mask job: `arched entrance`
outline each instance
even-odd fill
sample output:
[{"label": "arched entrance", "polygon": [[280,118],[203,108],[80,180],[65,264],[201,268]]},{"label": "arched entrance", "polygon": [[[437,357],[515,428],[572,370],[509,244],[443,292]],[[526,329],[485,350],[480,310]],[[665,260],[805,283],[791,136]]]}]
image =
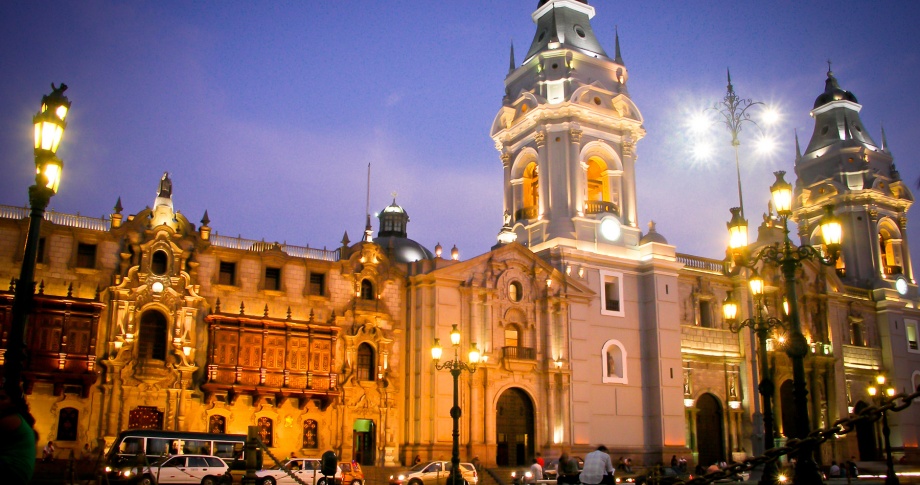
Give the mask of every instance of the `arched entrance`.
[{"label": "arched entrance", "polygon": [[717,462],[725,461],[725,455],[723,445],[724,438],[723,427],[723,409],[718,400],[712,394],[706,393],[699,397],[697,404],[696,424],[698,451],[698,463],[706,467]]},{"label": "arched entrance", "polygon": [[527,459],[534,457],[534,406],[529,396],[519,388],[512,388],[505,391],[499,398],[496,411],[497,452],[496,459],[497,466],[520,466],[528,464]]},{"label": "arched entrance", "polygon": [[[875,460],[879,458],[875,429],[875,422],[861,421],[855,425],[859,455],[859,459],[863,461],[868,461]],[[854,413],[858,414],[869,405],[859,400],[854,407]]]},{"label": "arched entrance", "polygon": [[785,380],[780,387],[780,400],[781,414],[782,434],[787,438],[796,438],[796,411],[794,395],[793,393],[794,387],[792,380]]}]

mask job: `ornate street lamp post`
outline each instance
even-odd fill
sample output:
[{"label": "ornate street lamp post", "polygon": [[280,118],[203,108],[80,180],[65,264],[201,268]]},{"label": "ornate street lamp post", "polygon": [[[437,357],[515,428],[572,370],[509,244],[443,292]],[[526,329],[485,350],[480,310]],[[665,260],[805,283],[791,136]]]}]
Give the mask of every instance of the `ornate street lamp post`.
[{"label": "ornate street lamp post", "polygon": [[451,467],[447,485],[464,485],[464,480],[460,471],[459,444],[459,422],[462,412],[458,402],[459,390],[459,377],[464,370],[470,373],[474,373],[479,362],[481,354],[477,347],[476,343],[472,343],[468,355],[468,363],[461,361],[459,351],[461,335],[457,325],[453,325],[450,335],[451,344],[454,350],[454,358],[444,362],[440,361],[443,351],[440,345],[440,339],[435,338],[434,345],[431,349],[432,356],[437,370],[449,369],[453,379],[453,405],[450,412],[453,421]]},{"label": "ornate street lamp post", "polygon": [[21,385],[25,347],[24,339],[29,315],[32,308],[34,288],[34,276],[41,224],[44,213],[51,198],[58,190],[63,166],[63,162],[56,156],[66,125],[65,118],[71,105],[70,101],[63,94],[67,87],[64,83],[57,87],[52,84],[52,92],[42,97],[41,110],[33,117],[34,129],[34,154],[36,169],[35,184],[29,187],[29,200],[31,209],[29,227],[26,237],[23,259],[14,297],[10,330],[4,364],[4,387],[8,394],[22,395]]},{"label": "ornate street lamp post", "polygon": [[[779,268],[785,280],[785,295],[789,303],[789,337],[785,351],[792,362],[793,372],[793,390],[795,414],[795,438],[805,439],[810,431],[804,358],[809,352],[809,345],[802,331],[796,294],[796,271],[803,261],[813,260],[829,266],[836,262],[841,243],[842,231],[840,222],[833,214],[833,207],[828,205],[821,226],[821,234],[825,244],[826,253],[819,248],[809,245],[794,246],[789,237],[788,219],[792,214],[792,186],[784,180],[785,171],[774,172],[776,180],[771,189],[774,206],[782,223],[783,233],[783,242],[763,247],[752,257],[747,244],[747,223],[740,214],[740,208],[731,209],[733,216],[729,224],[731,254],[736,265],[753,269],[761,262]],[[814,449],[806,448],[797,454],[793,483],[813,485],[822,481],[813,457]]]},{"label": "ornate street lamp post", "polygon": [[[882,410],[883,435],[886,457],[887,472],[886,475],[885,485],[899,485],[899,480],[894,470],[893,464],[893,460],[890,443],[890,430],[887,417],[887,410]],[[886,377],[880,373],[876,378],[878,387],[873,385],[868,388],[868,391],[871,396],[877,399],[880,405],[886,405],[889,399],[895,395],[895,389],[889,386],[885,389]]]},{"label": "ornate street lamp post", "polygon": [[[775,447],[774,424],[772,410],[772,398],[774,394],[774,385],[767,360],[767,342],[771,330],[776,327],[784,328],[784,323],[779,319],[766,315],[766,308],[763,301],[765,284],[763,279],[755,272],[749,280],[749,285],[754,302],[754,317],[738,322],[739,305],[730,291],[723,305],[723,314],[732,332],[738,333],[745,327],[751,328],[758,338],[758,357],[760,365],[761,380],[758,387],[762,400],[764,435],[764,451]],[[769,461],[765,465],[759,485],[775,485],[777,472],[775,461]]]}]

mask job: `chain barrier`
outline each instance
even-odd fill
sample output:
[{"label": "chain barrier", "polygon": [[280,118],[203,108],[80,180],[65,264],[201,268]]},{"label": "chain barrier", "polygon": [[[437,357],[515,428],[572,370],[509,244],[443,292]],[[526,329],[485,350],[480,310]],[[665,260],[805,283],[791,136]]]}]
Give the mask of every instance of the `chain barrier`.
[{"label": "chain barrier", "polygon": [[748,472],[757,466],[776,460],[785,455],[805,449],[814,450],[822,443],[832,438],[845,435],[854,430],[858,423],[867,422],[874,423],[881,419],[884,412],[899,412],[909,407],[915,399],[920,398],[920,389],[911,394],[897,394],[878,406],[868,406],[859,413],[836,421],[830,427],[813,431],[804,439],[789,439],[785,446],[769,449],[761,456],[748,459],[743,462],[730,465],[721,470],[712,472],[686,481],[677,481],[672,485],[705,485],[721,479],[730,479],[742,472]]}]

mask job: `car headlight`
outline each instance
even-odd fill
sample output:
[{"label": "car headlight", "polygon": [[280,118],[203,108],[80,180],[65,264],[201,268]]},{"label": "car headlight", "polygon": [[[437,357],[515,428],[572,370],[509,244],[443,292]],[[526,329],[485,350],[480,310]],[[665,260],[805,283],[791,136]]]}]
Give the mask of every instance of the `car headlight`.
[{"label": "car headlight", "polygon": [[105,472],[108,473],[112,471],[112,470],[111,466],[106,466],[105,468]]},{"label": "car headlight", "polygon": [[517,472],[513,471],[512,470],[511,476],[512,478],[516,478],[517,474]]},{"label": "car headlight", "polygon": [[406,479],[405,475],[401,475],[403,474],[399,475],[398,475],[397,479],[400,481],[402,481]]},{"label": "car headlight", "polygon": [[532,478],[533,474],[529,471],[527,473],[526,471],[524,475],[525,477],[526,478]]},{"label": "car headlight", "polygon": [[124,471],[123,472],[123,476],[126,478],[131,477],[133,473],[132,470],[126,470]]}]

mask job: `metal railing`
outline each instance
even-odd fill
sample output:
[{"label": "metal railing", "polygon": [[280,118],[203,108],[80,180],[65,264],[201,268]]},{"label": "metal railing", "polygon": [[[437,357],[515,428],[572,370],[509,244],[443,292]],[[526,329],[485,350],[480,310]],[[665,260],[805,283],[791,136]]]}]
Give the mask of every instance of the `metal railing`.
[{"label": "metal railing", "polygon": [[611,213],[619,215],[619,210],[616,204],[612,202],[592,200],[585,202],[585,213],[588,214]]},{"label": "metal railing", "polygon": [[[50,223],[67,227],[86,229],[100,231],[108,231],[110,228],[110,220],[105,218],[98,218],[83,216],[76,214],[70,214],[57,212],[50,210],[44,213],[44,220]],[[27,207],[20,207],[0,205],[0,218],[19,220],[29,217],[31,210]]]},{"label": "metal railing", "polygon": [[532,348],[511,346],[502,347],[502,354],[503,358],[527,360],[536,360],[536,349]]},{"label": "metal railing", "polygon": [[679,253],[675,255],[677,261],[684,264],[686,268],[721,275],[728,274],[730,270],[730,262],[722,260],[701,257],[682,253]]}]

